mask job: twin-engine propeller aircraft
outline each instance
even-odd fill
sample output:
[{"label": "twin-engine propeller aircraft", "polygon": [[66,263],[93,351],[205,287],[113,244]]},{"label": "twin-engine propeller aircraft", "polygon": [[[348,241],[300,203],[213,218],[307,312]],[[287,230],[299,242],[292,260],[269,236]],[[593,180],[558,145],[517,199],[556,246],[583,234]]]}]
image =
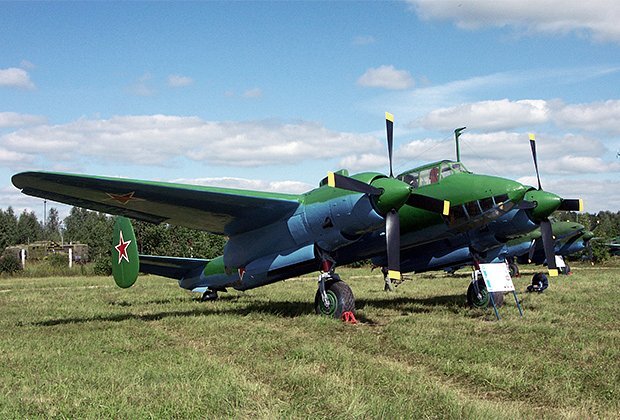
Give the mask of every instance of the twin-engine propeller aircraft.
[{"label": "twin-engine propeller aircraft", "polygon": [[[392,176],[393,115],[386,113],[389,166],[389,175],[369,172],[349,176],[346,170],[330,173],[317,188],[300,195],[275,193],[50,172],[24,172],[13,176],[12,183],[26,194],[124,217],[117,218],[112,252],[113,272],[116,283],[121,287],[129,287],[135,282],[139,271],[177,279],[181,288],[203,293],[203,300],[216,299],[218,292],[230,287],[239,290],[246,290],[315,271],[320,272],[315,300],[316,313],[337,317],[354,311],[355,305],[352,289],[335,274],[336,266],[376,256],[384,256],[389,278],[398,281],[400,277],[401,236],[406,247],[437,243],[483,227],[513,210],[523,207],[546,217],[564,202],[558,197],[507,179],[470,173],[458,162],[444,161],[426,176],[419,176],[416,184]],[[154,223],[165,223],[203,230],[229,237],[223,255],[213,260],[139,255],[135,235],[127,217]],[[480,211],[451,214],[453,209],[473,207],[472,202]]]},{"label": "twin-engine propeller aircraft", "polygon": [[[401,271],[406,272],[420,272],[443,269],[450,269],[482,263],[502,262],[518,253],[524,245],[527,254],[531,239],[524,243],[523,237],[536,230],[536,247],[545,250],[543,259],[550,258],[549,272],[553,277],[558,273],[553,253],[554,239],[559,235],[565,235],[564,228],[558,232],[550,225],[549,216],[556,210],[582,211],[582,199],[563,199],[555,194],[543,191],[539,181],[538,189],[529,186],[518,205],[503,205],[504,214],[491,216],[484,225],[474,222],[500,203],[508,202],[506,196],[488,196],[482,199],[453,201],[447,223],[455,228],[435,237],[429,242],[421,242],[417,230],[408,228],[407,221],[412,221],[404,207],[400,212],[402,237],[401,242]],[[470,177],[459,175],[467,172],[462,162],[440,161],[407,171],[396,177],[414,188],[439,183],[450,191],[459,190],[470,192],[473,186],[466,185]],[[386,267],[387,257],[368,247],[378,241],[364,241],[336,251],[337,260],[345,260],[352,255],[371,258],[375,266]],[[539,180],[535,138],[531,134],[530,141],[535,168]],[[385,281],[385,290],[392,290],[395,285],[387,275]],[[464,128],[455,129],[458,155],[458,136]],[[496,178],[507,187],[506,179]],[[541,229],[544,224],[548,225],[545,231]]]}]

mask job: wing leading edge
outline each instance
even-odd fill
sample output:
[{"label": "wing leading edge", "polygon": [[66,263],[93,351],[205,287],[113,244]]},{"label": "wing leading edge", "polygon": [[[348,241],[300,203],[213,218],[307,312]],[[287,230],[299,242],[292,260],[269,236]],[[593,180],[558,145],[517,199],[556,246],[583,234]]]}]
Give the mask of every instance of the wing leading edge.
[{"label": "wing leading edge", "polygon": [[12,176],[12,183],[25,194],[106,213],[125,216],[154,223],[163,222],[230,236],[253,230],[294,214],[300,203],[300,197],[296,195],[159,182],[50,172],[24,172]]}]

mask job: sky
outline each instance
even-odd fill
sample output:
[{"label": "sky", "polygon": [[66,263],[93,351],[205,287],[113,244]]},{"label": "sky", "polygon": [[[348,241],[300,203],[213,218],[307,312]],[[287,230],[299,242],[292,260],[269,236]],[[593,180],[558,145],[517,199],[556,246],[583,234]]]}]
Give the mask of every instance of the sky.
[{"label": "sky", "polygon": [[[461,160],[470,171],[537,184],[527,134],[536,133],[542,188],[568,198],[584,198],[586,212],[620,211],[620,25],[620,2],[615,0],[453,1],[414,0],[397,2],[6,2],[0,3],[0,209],[33,210],[42,219],[44,201],[21,194],[10,182],[11,175],[22,171],[46,170],[296,193],[313,189],[327,172],[345,168],[351,173],[370,171],[388,172],[384,112],[395,114],[394,168],[397,173],[439,159],[455,159],[454,128],[467,126],[461,137]],[[64,216],[70,207],[50,203]]]}]

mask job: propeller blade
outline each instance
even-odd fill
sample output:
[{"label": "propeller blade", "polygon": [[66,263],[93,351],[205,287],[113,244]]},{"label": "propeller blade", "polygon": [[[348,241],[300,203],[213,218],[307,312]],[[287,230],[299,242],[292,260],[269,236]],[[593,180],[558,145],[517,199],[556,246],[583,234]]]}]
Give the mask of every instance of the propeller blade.
[{"label": "propeller blade", "polygon": [[530,144],[536,172],[538,183],[538,190],[542,190],[537,161],[536,145],[535,140],[535,135],[533,134],[529,134]]},{"label": "propeller blade", "polygon": [[551,223],[548,218],[540,222],[540,228],[542,237],[546,260],[547,260],[548,270],[550,276],[557,276],[558,274],[557,266],[555,260],[555,254],[554,249],[555,247]]},{"label": "propeller blade", "polygon": [[528,261],[530,264],[533,260],[534,254],[536,250],[536,244],[537,246],[536,239],[533,239],[530,246],[528,254]]},{"label": "propeller blade", "polygon": [[380,189],[366,183],[353,178],[348,177],[332,172],[328,172],[328,186],[361,193],[372,195],[381,195],[383,191]]},{"label": "propeller blade", "polygon": [[450,206],[450,202],[446,200],[443,200],[430,197],[413,193],[408,197],[407,204],[414,207],[445,215],[449,215]]},{"label": "propeller blade", "polygon": [[390,170],[389,175],[390,179],[394,177],[393,172],[393,130],[394,118],[391,113],[385,112],[386,123],[387,139],[388,146],[389,168]]},{"label": "propeller blade", "polygon": [[400,264],[400,219],[397,211],[393,209],[386,214],[386,242],[387,246],[388,272],[388,277],[394,281],[401,281]]},{"label": "propeller blade", "polygon": [[530,201],[524,200],[523,200],[519,203],[518,203],[516,207],[519,209],[526,210],[536,208],[536,203]]},{"label": "propeller blade", "polygon": [[562,201],[558,209],[558,210],[583,212],[583,200],[581,199],[562,199]]}]

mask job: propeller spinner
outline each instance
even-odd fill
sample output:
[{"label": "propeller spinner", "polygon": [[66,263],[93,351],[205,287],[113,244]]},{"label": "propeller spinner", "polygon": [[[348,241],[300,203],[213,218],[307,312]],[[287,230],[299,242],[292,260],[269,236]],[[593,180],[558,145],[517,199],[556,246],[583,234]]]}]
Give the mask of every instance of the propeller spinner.
[{"label": "propeller spinner", "polygon": [[328,173],[328,186],[366,194],[375,198],[375,204],[378,211],[385,215],[388,268],[388,276],[393,281],[401,280],[400,265],[400,219],[397,211],[404,205],[408,205],[428,211],[449,215],[450,202],[414,193],[409,185],[395,178],[393,172],[393,128],[394,118],[392,114],[385,112],[389,166],[389,176],[376,179],[369,184],[349,177],[331,172]]}]

